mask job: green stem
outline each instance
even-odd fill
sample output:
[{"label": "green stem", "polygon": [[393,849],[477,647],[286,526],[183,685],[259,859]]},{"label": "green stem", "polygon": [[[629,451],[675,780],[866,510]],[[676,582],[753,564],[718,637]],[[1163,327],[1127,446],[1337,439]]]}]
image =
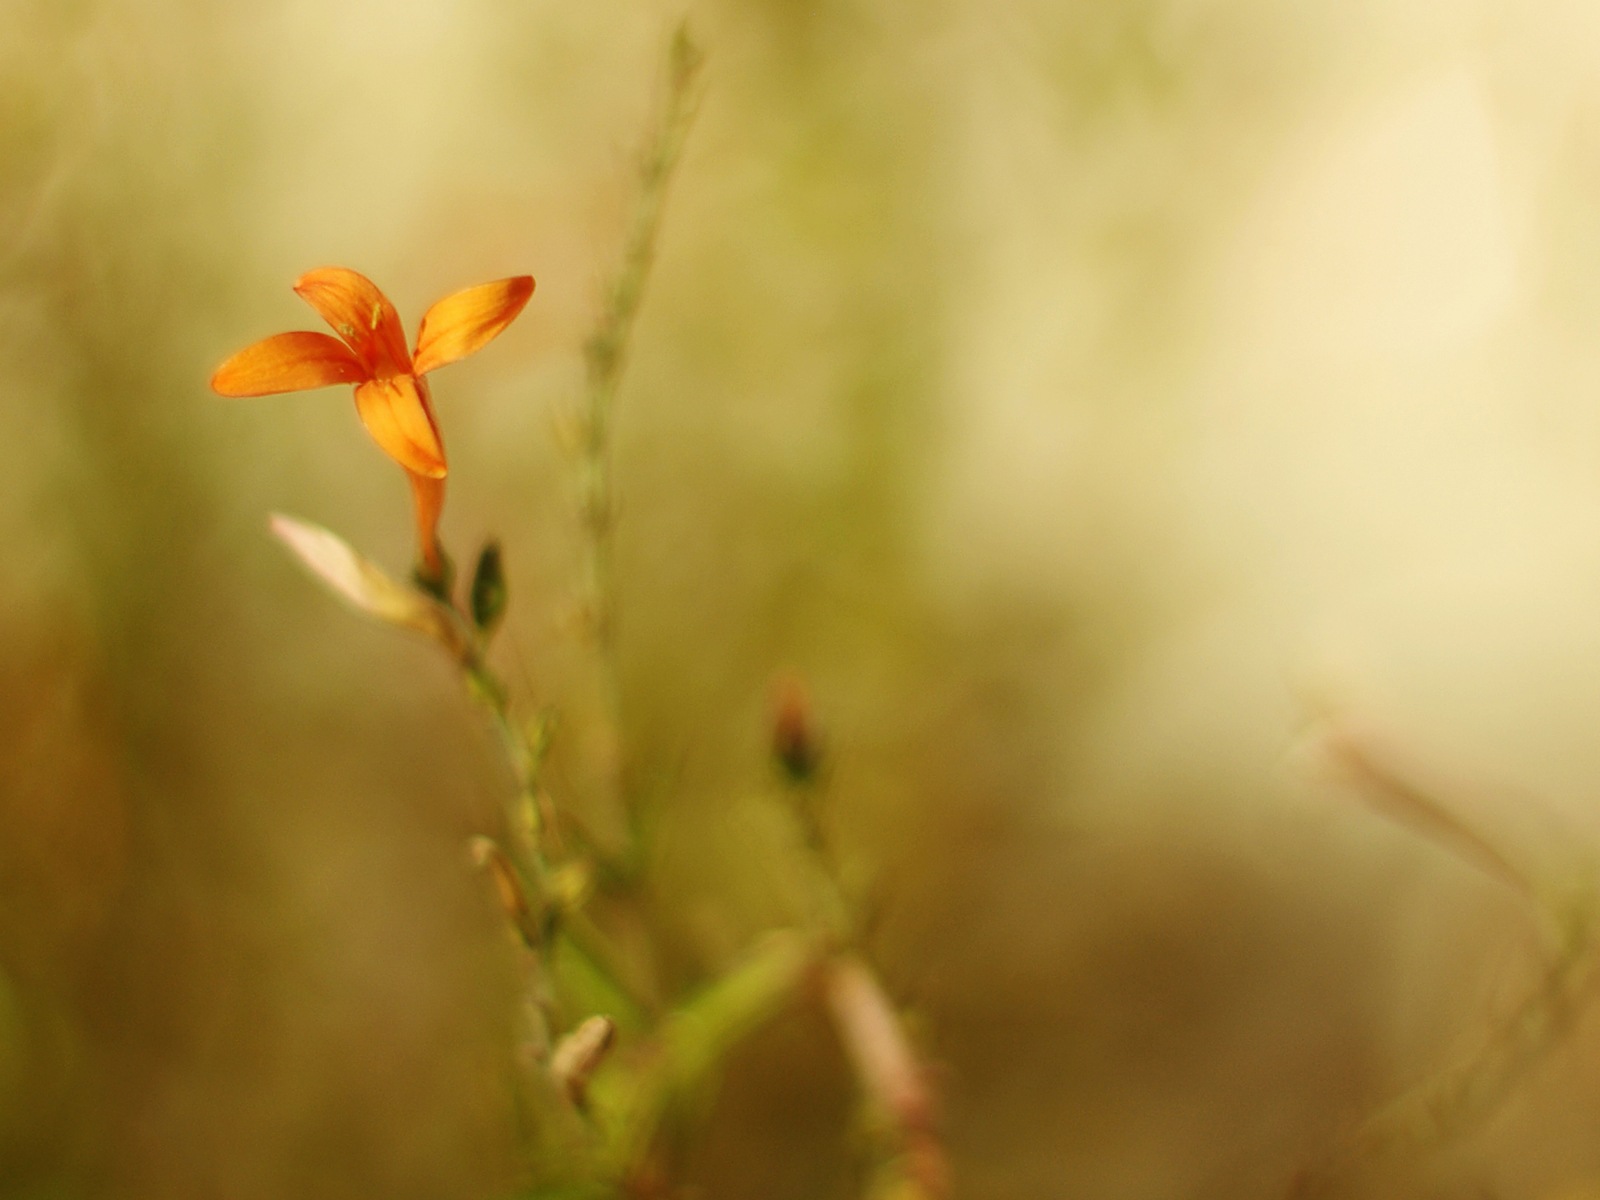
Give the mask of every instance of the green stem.
[{"label": "green stem", "polygon": [[546,961],[558,936],[607,987],[633,1007],[633,1017],[646,1008],[620,968],[619,962],[599,928],[570,906],[569,899],[556,895],[551,885],[553,868],[544,846],[548,831],[543,820],[540,789],[543,747],[534,744],[512,710],[508,685],[486,661],[483,639],[475,633],[465,615],[450,606],[445,610],[464,627],[459,660],[470,693],[487,714],[515,780],[515,791],[508,804],[508,856],[528,892],[538,934],[533,949],[535,962]]},{"label": "green stem", "polygon": [[814,940],[791,931],[780,931],[764,937],[744,960],[672,1014],[660,1030],[660,1058],[647,1080],[630,1081],[628,1094],[609,1097],[612,1113],[608,1123],[614,1131],[610,1156],[616,1176],[622,1179],[644,1167],[663,1127],[705,1095],[706,1086],[737,1044],[773,1017],[792,1000],[819,960],[819,949]]},{"label": "green stem", "polygon": [[667,90],[662,118],[640,161],[637,200],[618,271],[609,286],[597,325],[585,346],[586,378],[580,472],[580,522],[584,536],[582,573],[584,607],[594,645],[603,716],[610,730],[608,761],[604,764],[606,793],[628,820],[630,839],[627,858],[637,862],[641,831],[637,807],[626,793],[623,780],[622,702],[616,640],[617,607],[614,573],[615,491],[612,467],[612,419],[636,320],[654,261],[667,191],[696,109],[696,82],[703,59],[700,51],[681,24],[672,43]]}]

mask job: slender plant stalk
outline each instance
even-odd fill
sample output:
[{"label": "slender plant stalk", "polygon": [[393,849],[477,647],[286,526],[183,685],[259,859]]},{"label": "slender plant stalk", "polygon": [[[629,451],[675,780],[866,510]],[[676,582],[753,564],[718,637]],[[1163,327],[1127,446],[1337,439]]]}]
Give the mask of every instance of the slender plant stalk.
[{"label": "slender plant stalk", "polygon": [[863,1094],[870,1101],[880,1121],[879,1142],[884,1160],[875,1194],[914,1195],[920,1200],[942,1200],[949,1193],[949,1173],[945,1153],[937,1132],[934,1093],[897,1014],[873,969],[855,953],[838,953],[826,966],[823,983],[827,1007]]},{"label": "slender plant stalk", "polygon": [[[497,546],[485,547],[467,606],[453,600],[447,577],[423,580],[419,590],[402,588],[328,532],[284,519],[274,529],[341,598],[378,619],[426,634],[458,664],[468,691],[483,709],[514,779],[501,837],[473,839],[473,854],[490,878],[518,941],[525,980],[522,1104],[530,1154],[542,1176],[533,1195],[575,1195],[568,1183],[584,1185],[583,1195],[655,1194],[662,1132],[698,1107],[707,1085],[741,1040],[817,985],[866,1099],[883,1119],[877,1194],[940,1200],[949,1193],[944,1153],[935,1130],[933,1093],[889,996],[859,950],[857,928],[817,808],[817,749],[803,693],[792,693],[775,748],[792,785],[787,805],[796,824],[791,848],[808,901],[794,928],[768,934],[738,964],[664,1017],[628,983],[629,972],[603,932],[582,910],[583,887],[571,887],[573,861],[549,815],[541,775],[547,739],[517,717],[506,682],[487,659],[488,644],[506,602]],[[618,270],[607,290],[597,327],[585,347],[587,375],[581,448],[582,587],[610,747],[603,785],[628,824],[628,845],[623,864],[595,863],[632,879],[642,864],[644,841],[640,807],[625,789],[613,560],[616,522],[611,429],[627,355],[655,255],[667,192],[695,113],[702,56],[682,25],[673,38],[663,110],[640,162],[637,202]],[[576,1014],[563,1038],[551,977],[576,964],[603,987],[618,1011]],[[631,1066],[609,1074],[599,1069],[619,1027],[647,1032],[654,1049]]]},{"label": "slender plant stalk", "polygon": [[810,895],[809,920],[823,953],[815,965],[821,997],[871,1116],[874,1147],[878,1163],[868,1195],[902,1200],[944,1200],[950,1193],[950,1171],[938,1129],[936,1093],[896,1008],[862,948],[861,921],[849,899],[824,816],[830,772],[824,769],[824,755],[807,691],[798,679],[788,678],[777,689],[771,727],[773,758],[783,777],[783,803],[794,825],[794,852],[803,859]]},{"label": "slender plant stalk", "polygon": [[1552,888],[1520,864],[1382,751],[1372,740],[1344,722],[1334,722],[1323,739],[1330,754],[1378,813],[1414,830],[1471,867],[1515,891],[1538,926],[1544,953],[1538,982],[1508,1015],[1495,1023],[1477,1051],[1416,1085],[1371,1114],[1295,1181],[1290,1194],[1298,1199],[1334,1195],[1355,1177],[1386,1164],[1403,1163],[1466,1136],[1492,1119],[1531,1072],[1563,1043],[1575,1023],[1600,994],[1600,945],[1595,898],[1590,887]]},{"label": "slender plant stalk", "polygon": [[623,781],[624,753],[619,669],[616,644],[617,606],[614,567],[616,515],[612,433],[613,417],[635,325],[653,265],[669,186],[697,109],[703,55],[683,23],[675,32],[670,53],[666,91],[660,120],[640,159],[637,199],[618,270],[606,290],[597,326],[585,346],[586,384],[582,413],[579,509],[583,536],[582,567],[583,609],[594,646],[603,713],[608,726],[607,760],[603,765],[604,785],[612,802],[627,818],[630,836],[629,857],[637,855],[640,833],[636,807],[626,795]]},{"label": "slender plant stalk", "polygon": [[1290,1194],[1297,1200],[1334,1195],[1350,1180],[1387,1164],[1404,1163],[1455,1142],[1482,1127],[1498,1113],[1520,1084],[1564,1042],[1579,1017],[1591,1006],[1600,988],[1600,960],[1587,912],[1575,926],[1576,936],[1564,953],[1546,964],[1536,987],[1487,1036],[1477,1051],[1396,1097],[1361,1122],[1323,1158],[1298,1178]]}]

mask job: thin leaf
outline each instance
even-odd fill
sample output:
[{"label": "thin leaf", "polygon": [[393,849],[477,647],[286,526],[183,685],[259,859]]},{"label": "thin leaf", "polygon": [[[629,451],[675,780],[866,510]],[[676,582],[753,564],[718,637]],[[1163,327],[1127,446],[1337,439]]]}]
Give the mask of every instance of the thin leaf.
[{"label": "thin leaf", "polygon": [[387,624],[420,632],[445,646],[453,655],[462,652],[461,632],[440,605],[417,590],[397,582],[330,530],[275,513],[270,520],[271,531],[333,594],[353,608]]}]

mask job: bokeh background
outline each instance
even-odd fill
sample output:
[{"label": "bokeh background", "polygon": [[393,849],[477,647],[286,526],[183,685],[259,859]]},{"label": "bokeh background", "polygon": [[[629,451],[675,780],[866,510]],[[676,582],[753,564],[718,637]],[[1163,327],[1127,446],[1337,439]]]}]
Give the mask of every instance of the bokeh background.
[{"label": "bokeh background", "polygon": [[[386,287],[408,322],[449,289],[528,270],[540,283],[528,312],[489,350],[434,380],[453,472],[443,531],[460,559],[490,534],[504,539],[514,597],[503,661],[524,705],[560,711],[554,790],[578,794],[595,684],[572,616],[579,548],[569,429],[602,285],[617,263],[671,28],[686,14],[708,54],[701,108],[674,190],[617,417],[619,655],[629,771],[661,813],[653,900],[670,978],[691,988],[786,915],[766,885],[755,801],[773,788],[764,724],[774,675],[806,677],[830,750],[830,804],[841,850],[875,899],[869,949],[936,1066],[959,1196],[1275,1197],[1348,1121],[1472,1046],[1529,982],[1534,935],[1515,898],[1339,786],[1302,732],[1328,696],[1461,787],[1450,799],[1540,869],[1571,870],[1600,839],[1600,14],[1585,0],[697,0],[690,2],[7,0],[0,7],[0,563],[0,1191],[12,1197],[489,1197],[510,1186],[514,1128],[501,1078],[515,971],[461,841],[493,823],[509,780],[449,668],[426,646],[335,607],[264,533],[272,510],[327,524],[398,571],[411,554],[404,479],[367,441],[342,390],[223,402],[205,384],[220,358],[261,335],[318,324],[288,288],[311,265],[353,265]],[[686,1170],[703,1197],[851,1196],[861,1142],[847,1070],[821,1016],[801,1005],[736,1055]],[[1382,1194],[1550,1198],[1600,1196],[1600,1034],[1582,1025],[1485,1128]]]}]

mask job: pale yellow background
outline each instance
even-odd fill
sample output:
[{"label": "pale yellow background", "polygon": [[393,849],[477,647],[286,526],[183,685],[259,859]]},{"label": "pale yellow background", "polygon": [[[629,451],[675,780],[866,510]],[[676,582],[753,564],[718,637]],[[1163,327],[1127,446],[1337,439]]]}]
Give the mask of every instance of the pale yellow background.
[{"label": "pale yellow background", "polygon": [[[1600,12],[1591,3],[1397,0],[724,0],[686,9],[708,54],[702,110],[676,184],[616,423],[624,699],[636,769],[663,795],[662,932],[674,977],[689,987],[783,915],[747,849],[769,679],[783,668],[808,677],[830,742],[840,839],[882,900],[871,950],[937,1063],[960,1196],[1273,1197],[1343,1122],[1471,1046],[1526,987],[1533,933],[1513,898],[1335,786],[1302,729],[1311,703],[1341,704],[1458,787],[1451,801],[1543,872],[1581,867],[1600,835]],[[451,288],[529,270],[539,291],[504,337],[433,384],[453,468],[444,535],[462,561],[491,533],[507,543],[519,699],[561,707],[570,733],[556,765],[576,795],[592,687],[570,621],[577,547],[564,427],[582,382],[581,346],[627,226],[633,158],[658,104],[663,46],[682,9],[661,3],[9,1],[0,6],[0,1085],[0,1192],[25,1197],[493,1196],[510,1176],[510,1122],[499,1085],[512,968],[459,843],[492,820],[507,780],[455,681],[423,646],[361,623],[320,595],[264,533],[276,509],[328,525],[398,571],[411,551],[403,478],[367,441],[341,391],[223,402],[204,383],[221,357],[258,336],[317,324],[288,288],[311,265],[356,266],[387,288],[408,323]],[[851,1195],[850,1087],[825,1027],[803,1011],[756,1040],[735,1066],[692,1168],[707,1197]],[[1589,1196],[1600,1173],[1595,1037],[1580,1030],[1488,1130],[1429,1165],[1442,1195]]]}]

